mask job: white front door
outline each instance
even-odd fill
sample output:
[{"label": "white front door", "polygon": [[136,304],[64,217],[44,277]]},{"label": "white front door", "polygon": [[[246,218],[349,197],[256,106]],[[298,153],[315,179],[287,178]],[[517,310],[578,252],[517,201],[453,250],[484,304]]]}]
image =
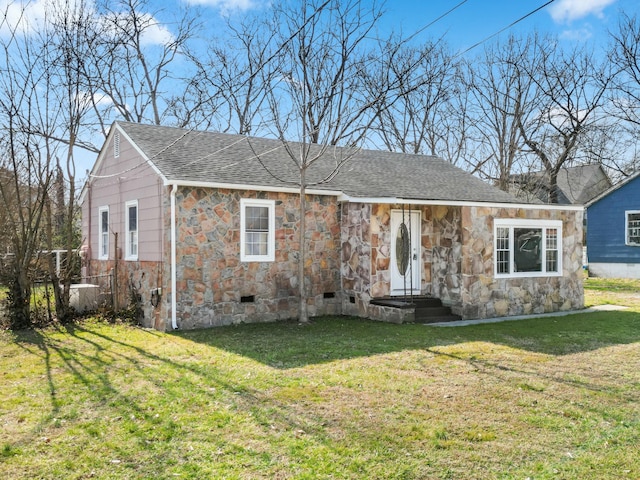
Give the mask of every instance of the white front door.
[{"label": "white front door", "polygon": [[390,223],[391,229],[391,239],[390,266],[391,274],[390,283],[391,295],[420,294],[421,288],[421,211],[392,210]]}]

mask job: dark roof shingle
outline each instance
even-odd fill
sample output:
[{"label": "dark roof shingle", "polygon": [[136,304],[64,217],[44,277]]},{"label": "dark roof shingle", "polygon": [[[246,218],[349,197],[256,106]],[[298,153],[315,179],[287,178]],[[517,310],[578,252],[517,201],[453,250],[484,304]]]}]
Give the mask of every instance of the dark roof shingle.
[{"label": "dark roof shingle", "polygon": [[[290,158],[281,140],[259,138],[205,131],[194,131],[171,127],[116,122],[126,134],[169,181],[185,181],[276,188],[294,187],[300,182],[297,164]],[[355,150],[344,147],[328,147],[307,172],[308,187],[317,190],[338,191],[352,197],[393,198],[420,200],[482,202],[494,203],[523,203],[519,199],[486,183],[467,172],[436,156],[415,155],[372,150]],[[331,179],[320,184],[316,183],[330,175],[337,163],[341,163],[345,158],[349,158]],[[298,143],[289,143],[290,150],[297,152],[305,146]],[[321,151],[319,145],[307,145],[313,154]]]}]

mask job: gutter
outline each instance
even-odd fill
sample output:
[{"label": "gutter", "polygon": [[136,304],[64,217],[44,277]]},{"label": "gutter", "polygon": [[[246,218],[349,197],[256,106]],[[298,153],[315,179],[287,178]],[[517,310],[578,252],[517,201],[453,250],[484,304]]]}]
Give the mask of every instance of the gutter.
[{"label": "gutter", "polygon": [[177,304],[177,279],[176,264],[177,266],[176,257],[176,194],[178,186],[177,183],[173,183],[170,195],[171,221],[170,241],[171,259],[171,325],[174,330],[178,329],[177,320],[177,314],[176,310]]},{"label": "gutter", "polygon": [[585,208],[581,205],[540,204],[493,202],[466,201],[446,200],[437,200],[417,199],[394,197],[358,197],[349,195],[343,193],[337,197],[338,202],[355,203],[401,204],[411,205],[450,206],[482,207],[503,208],[533,210],[558,210],[581,211]]},{"label": "gutter", "polygon": [[[177,180],[165,180],[164,184],[188,187],[207,188],[216,188],[233,190],[271,192],[282,193],[288,193],[299,194],[300,190],[299,186],[292,187],[276,186],[255,185],[235,183],[210,182],[200,181]],[[307,194],[312,195],[332,196],[337,197],[342,195],[342,191],[307,188],[305,190]]]}]

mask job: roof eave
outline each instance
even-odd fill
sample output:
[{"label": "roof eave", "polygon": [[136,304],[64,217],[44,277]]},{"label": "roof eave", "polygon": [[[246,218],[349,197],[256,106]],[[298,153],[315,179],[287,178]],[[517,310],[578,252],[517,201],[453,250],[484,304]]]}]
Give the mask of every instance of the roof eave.
[{"label": "roof eave", "polygon": [[602,193],[591,200],[589,202],[585,203],[584,207],[587,208],[591,206],[607,196],[632,181],[640,175],[640,170],[639,170],[622,181],[606,190]]},{"label": "roof eave", "polygon": [[[465,201],[429,199],[416,199],[397,197],[362,197],[346,194],[342,191],[307,188],[306,193],[312,195],[335,196],[340,203],[398,204],[433,206],[439,205],[477,207],[516,208],[535,210],[560,210],[579,211],[583,210],[583,206],[538,204],[481,201]],[[171,185],[202,188],[217,188],[233,190],[274,192],[279,193],[290,193],[295,194],[300,192],[300,188],[296,186],[289,187],[226,183],[168,179],[163,182],[166,187]]]},{"label": "roof eave", "polygon": [[439,199],[414,199],[398,197],[356,197],[343,194],[338,197],[339,202],[359,203],[397,204],[435,206],[441,205],[452,206],[478,207],[515,208],[535,210],[545,209],[548,210],[562,210],[579,211],[584,210],[582,206],[538,204],[513,203],[505,202],[477,201],[464,201]]},{"label": "roof eave", "polygon": [[[245,184],[226,183],[216,182],[208,182],[187,180],[165,179],[164,184],[166,187],[171,185],[204,188],[216,188],[233,190],[254,191],[274,192],[279,193],[300,193],[300,187],[296,186],[287,187],[281,186],[272,186]],[[340,196],[343,192],[332,190],[324,190],[320,189],[306,188],[305,192],[311,195]]]}]

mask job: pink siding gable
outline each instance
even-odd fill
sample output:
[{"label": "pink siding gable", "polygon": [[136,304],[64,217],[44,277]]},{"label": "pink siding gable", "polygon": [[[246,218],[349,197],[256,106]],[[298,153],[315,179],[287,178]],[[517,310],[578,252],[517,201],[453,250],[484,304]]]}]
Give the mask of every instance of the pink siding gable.
[{"label": "pink siding gable", "polygon": [[114,158],[113,137],[103,148],[101,153],[104,157],[96,170],[83,204],[83,223],[85,232],[89,231],[87,221],[91,222],[90,228],[91,238],[85,240],[90,246],[92,259],[97,259],[99,255],[99,221],[98,212],[101,207],[109,206],[109,220],[111,233],[109,237],[109,259],[114,259],[114,249],[115,233],[118,233],[118,245],[123,259],[125,255],[125,203],[136,199],[138,203],[138,261],[162,261],[163,218],[161,214],[162,210],[163,188],[162,179],[144,160],[139,153],[126,139],[125,135],[120,135],[120,154],[118,158]]}]

